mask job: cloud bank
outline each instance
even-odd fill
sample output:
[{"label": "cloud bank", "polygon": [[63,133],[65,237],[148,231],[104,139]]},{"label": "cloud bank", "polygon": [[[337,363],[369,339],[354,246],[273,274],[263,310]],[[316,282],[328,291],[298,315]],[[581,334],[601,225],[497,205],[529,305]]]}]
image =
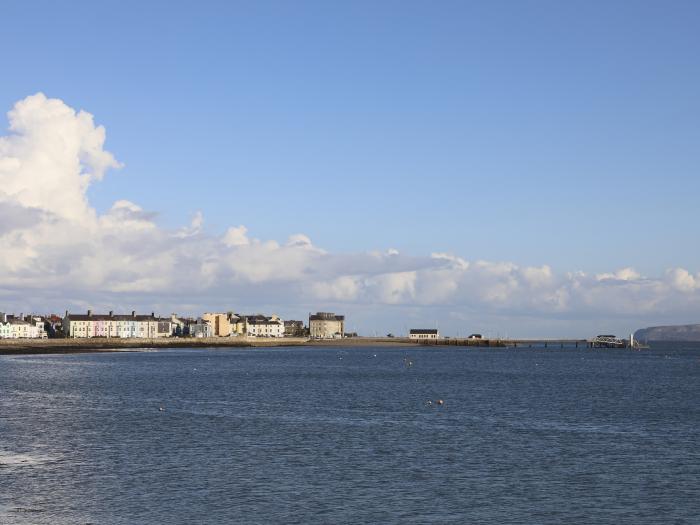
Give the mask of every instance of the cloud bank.
[{"label": "cloud bank", "polygon": [[629,267],[595,275],[577,271],[557,275],[550,267],[523,267],[511,262],[473,261],[450,253],[435,253],[421,257],[403,255],[395,251],[346,254],[328,253],[300,232],[283,242],[254,239],[244,225],[233,225],[219,236],[203,231],[204,216],[198,211],[190,223],[174,231],[156,225],[154,214],[127,200],[119,200],[104,214],[97,213],[87,199],[87,187],[121,164],[104,148],[106,129],[95,124],[93,116],[40,93],[20,100],[8,114],[9,132],[0,139],[0,309],[50,310],[138,306],[191,313],[217,308],[255,308],[297,313],[302,318],[309,309],[337,308],[360,313],[395,308],[413,319],[451,318],[455,324],[469,314],[505,319],[521,318],[545,324],[547,319],[581,320],[666,318],[677,314],[700,313],[700,274],[673,267],[658,277],[645,277]]}]

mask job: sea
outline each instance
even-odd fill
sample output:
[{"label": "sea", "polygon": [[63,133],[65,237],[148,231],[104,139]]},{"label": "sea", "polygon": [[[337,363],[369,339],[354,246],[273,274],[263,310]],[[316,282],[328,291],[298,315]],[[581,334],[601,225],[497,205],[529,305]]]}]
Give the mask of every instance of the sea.
[{"label": "sea", "polygon": [[700,344],[655,344],[650,350],[364,346],[218,349],[181,349],[83,354],[0,356],[0,524],[217,524],[221,523],[576,524],[700,524]]}]

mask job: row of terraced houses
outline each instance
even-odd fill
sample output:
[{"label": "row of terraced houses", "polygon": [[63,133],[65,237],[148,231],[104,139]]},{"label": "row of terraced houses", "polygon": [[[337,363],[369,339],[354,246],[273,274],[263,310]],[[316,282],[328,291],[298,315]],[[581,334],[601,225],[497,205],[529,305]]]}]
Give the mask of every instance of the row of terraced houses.
[{"label": "row of terraced houses", "polygon": [[46,338],[47,334],[44,328],[45,323],[43,318],[39,316],[25,316],[22,314],[15,316],[0,312],[0,339],[11,339]]},{"label": "row of terraced houses", "polygon": [[208,337],[309,337],[321,339],[339,338],[344,336],[344,316],[321,312],[309,315],[309,325],[307,328],[302,321],[292,320],[283,320],[277,316],[253,315],[242,315],[231,312],[221,313],[206,313],[197,318],[179,317],[174,313],[169,317],[161,317],[152,312],[150,315],[137,314],[134,310],[129,314],[116,314],[111,311],[106,314],[97,314],[89,310],[84,314],[77,314],[66,311],[63,318],[56,316],[16,316],[0,314],[0,338],[13,339],[47,337],[47,333],[70,338],[157,338],[179,336],[203,338]]}]

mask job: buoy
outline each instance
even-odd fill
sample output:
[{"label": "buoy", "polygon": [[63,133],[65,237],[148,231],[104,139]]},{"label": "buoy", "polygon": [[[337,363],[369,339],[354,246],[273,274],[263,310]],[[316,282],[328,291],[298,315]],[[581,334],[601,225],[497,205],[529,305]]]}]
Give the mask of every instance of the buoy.
[{"label": "buoy", "polygon": [[160,406],[159,409],[160,412],[163,412],[165,410],[163,406]]},{"label": "buoy", "polygon": [[441,406],[445,403],[444,402],[442,399],[438,399],[436,403]]},{"label": "buoy", "polygon": [[431,400],[427,400],[426,403],[427,406],[432,406],[432,402]]}]

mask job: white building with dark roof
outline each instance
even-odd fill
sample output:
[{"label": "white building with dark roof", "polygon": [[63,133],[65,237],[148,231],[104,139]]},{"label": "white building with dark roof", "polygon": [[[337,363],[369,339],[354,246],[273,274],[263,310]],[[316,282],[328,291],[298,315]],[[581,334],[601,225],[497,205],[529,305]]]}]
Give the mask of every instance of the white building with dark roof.
[{"label": "white building with dark roof", "polygon": [[8,319],[7,323],[9,324],[10,330],[9,338],[14,339],[19,339],[38,338],[39,336],[38,330],[36,326],[28,322],[21,319],[14,318],[12,319]]},{"label": "white building with dark roof", "polygon": [[275,315],[269,317],[259,314],[257,315],[243,316],[244,330],[246,336],[255,337],[272,337],[276,338],[280,337],[284,337],[285,330],[284,321]]},{"label": "white building with dark roof", "polygon": [[410,329],[409,334],[409,339],[414,340],[434,340],[439,339],[439,333],[438,329]]},{"label": "white building with dark roof", "polygon": [[33,339],[46,337],[46,333],[43,328],[43,321],[39,318],[34,318],[30,316],[26,318],[22,316],[17,317],[2,313],[0,316],[0,338],[5,339]]}]

